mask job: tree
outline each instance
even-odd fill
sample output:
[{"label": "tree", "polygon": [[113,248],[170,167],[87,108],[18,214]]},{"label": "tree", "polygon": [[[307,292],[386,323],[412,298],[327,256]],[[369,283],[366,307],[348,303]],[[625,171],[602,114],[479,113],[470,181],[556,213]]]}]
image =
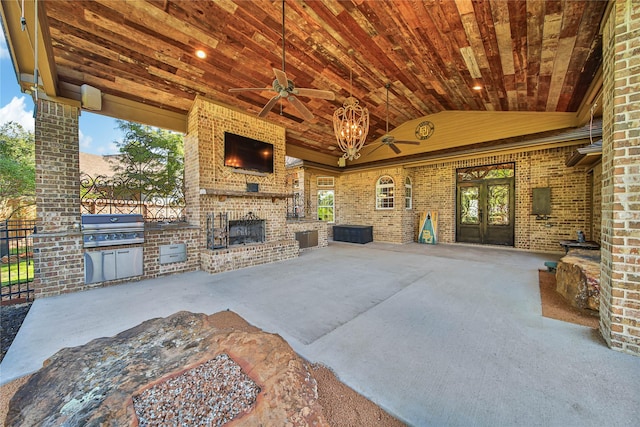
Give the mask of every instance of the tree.
[{"label": "tree", "polygon": [[33,133],[25,130],[21,125],[15,122],[7,122],[0,127],[0,212],[9,219],[17,210],[26,206],[35,204],[35,139]]},{"label": "tree", "polygon": [[126,182],[129,189],[135,189],[148,196],[171,197],[177,189],[182,187],[184,167],[183,160],[183,138],[181,134],[136,123],[118,120],[118,128],[123,132],[124,138],[116,143],[121,154],[119,161],[113,164],[116,172],[116,179]]}]

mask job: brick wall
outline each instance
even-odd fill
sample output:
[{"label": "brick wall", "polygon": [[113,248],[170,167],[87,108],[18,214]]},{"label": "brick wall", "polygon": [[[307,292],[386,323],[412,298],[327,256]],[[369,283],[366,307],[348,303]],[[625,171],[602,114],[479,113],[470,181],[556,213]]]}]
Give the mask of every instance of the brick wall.
[{"label": "brick wall", "polygon": [[[529,214],[530,210],[520,212],[522,221],[529,221],[530,249],[536,251],[558,251],[558,240],[571,239],[577,239],[577,230],[584,231],[587,240],[591,240],[591,202],[589,176],[582,168],[569,168],[565,166],[565,160],[577,147],[568,147],[534,152],[530,153],[530,177],[520,176],[518,181],[522,191],[526,191],[527,200],[531,200],[532,188],[541,187],[551,187],[551,219],[547,221],[538,221]],[[525,193],[517,192],[517,196],[523,197]]]},{"label": "brick wall", "polygon": [[[156,228],[152,225],[147,225],[145,231],[144,256],[144,278],[152,278],[165,275],[198,270],[200,266],[199,249],[198,245],[200,234],[200,229],[196,227],[177,224],[160,228]],[[160,246],[167,245],[175,245],[178,244],[186,244],[187,256],[186,261],[163,264],[159,263],[160,251]]]},{"label": "brick wall", "polygon": [[[404,167],[393,167],[360,172],[346,173],[336,179],[335,208],[335,224],[340,225],[362,225],[373,226],[373,237],[374,241],[397,243],[407,243],[413,241],[414,237],[410,228],[414,222],[415,209],[405,209],[405,179],[409,173]],[[390,176],[394,182],[394,207],[390,209],[376,209],[376,185],[379,179],[384,176]]]},{"label": "brick wall", "polygon": [[640,24],[640,12],[634,1],[617,0],[603,26],[603,149],[602,172],[602,251],[600,313],[600,330],[609,347],[640,356],[640,240],[640,127]]},{"label": "brick wall", "polygon": [[35,133],[36,181],[36,224],[38,232],[33,235],[34,253],[34,293],[36,298],[75,291],[84,284],[82,240],[80,232],[80,202],[78,138],[78,108],[39,99],[36,108]]},{"label": "brick wall", "polygon": [[[285,166],[285,128],[251,115],[216,104],[203,98],[197,98],[189,114],[188,125],[188,134],[185,139],[185,165],[192,163],[185,170],[186,202],[190,223],[201,230],[198,246],[201,252],[201,269],[210,272],[225,271],[230,268],[235,268],[297,256],[297,242],[288,234],[286,225],[287,197],[292,191],[287,185],[287,176]],[[230,220],[237,220],[251,213],[266,221],[266,242],[263,248],[254,247],[250,249],[232,248],[225,250],[211,250],[206,248],[206,215],[227,213]],[[229,132],[272,144],[274,148],[274,172],[270,174],[252,174],[224,166],[224,132]],[[257,183],[260,190],[256,193],[247,192],[247,183]],[[296,245],[296,252],[290,249]]]},{"label": "brick wall", "polygon": [[39,233],[77,231],[80,220],[79,148],[78,108],[40,99],[37,104],[35,134],[37,226]]},{"label": "brick wall", "polygon": [[[567,157],[576,147],[586,145],[584,140],[573,146],[500,155],[483,156],[459,161],[445,161],[435,164],[406,169],[402,167],[379,169],[363,172],[346,173],[336,178],[336,223],[344,224],[374,225],[374,241],[405,243],[415,241],[420,211],[437,211],[439,215],[438,240],[444,243],[455,243],[456,187],[456,169],[512,162],[515,166],[515,248],[546,252],[562,252],[557,240],[576,238],[577,230],[583,230],[588,236],[592,221],[590,176],[584,170],[577,168],[567,168],[564,164]],[[375,183],[382,174],[392,176],[396,184],[396,197],[394,210],[375,210]],[[551,187],[552,197],[552,211],[550,220],[537,220],[531,213],[532,189],[538,187]],[[404,181],[407,176],[412,179],[413,209],[405,209],[404,199],[405,191]],[[314,185],[315,175],[311,175],[310,186]]]},{"label": "brick wall", "polygon": [[84,271],[82,237],[79,233],[38,233],[33,235],[34,259],[34,279],[33,286],[35,298],[39,298],[73,292],[85,289],[84,280]]},{"label": "brick wall", "polygon": [[[455,241],[455,199],[456,189],[455,166],[450,162],[446,162],[415,168],[413,172],[413,188],[414,198],[413,205],[416,212],[432,211],[438,212],[438,227],[437,234],[439,242],[450,243]],[[414,225],[414,231],[418,226],[417,221]]]},{"label": "brick wall", "polygon": [[591,198],[592,210],[591,216],[592,220],[591,226],[592,240],[599,243],[601,242],[602,222],[602,164],[598,163],[591,172],[592,194]]},{"label": "brick wall", "polygon": [[233,246],[226,249],[212,250],[205,250],[201,251],[201,266],[202,270],[212,273],[216,273],[254,266],[283,260],[297,257],[299,252],[298,242],[295,240],[287,240],[283,241],[274,241],[259,245]]},{"label": "brick wall", "polygon": [[[456,169],[465,167],[489,165],[499,163],[514,163],[516,171],[515,230],[515,247],[534,251],[561,252],[558,240],[575,238],[577,230],[583,230],[590,239],[591,224],[600,218],[593,218],[591,212],[592,195],[589,175],[582,169],[564,167],[565,158],[577,147],[585,145],[586,141],[580,141],[574,146],[502,155],[487,156],[452,162],[443,162],[431,165],[405,169],[400,167],[342,174],[335,177],[335,212],[337,224],[374,225],[374,240],[397,243],[407,243],[415,240],[420,212],[430,210],[439,211],[439,242],[455,242],[455,219]],[[396,202],[393,210],[375,210],[375,183],[382,174],[392,176],[396,183]],[[552,219],[545,221],[538,221],[531,214],[532,189],[538,187],[552,187]],[[316,182],[317,176],[326,176],[327,172],[306,170],[304,179],[306,196],[309,200],[307,215],[315,215],[317,186]],[[405,177],[412,178],[413,209],[404,209]]]},{"label": "brick wall", "polygon": [[307,231],[316,230],[318,234],[318,243],[317,247],[324,247],[328,246],[328,225],[326,222],[317,220],[289,220],[286,225],[287,229],[287,239],[295,239],[295,233]]}]

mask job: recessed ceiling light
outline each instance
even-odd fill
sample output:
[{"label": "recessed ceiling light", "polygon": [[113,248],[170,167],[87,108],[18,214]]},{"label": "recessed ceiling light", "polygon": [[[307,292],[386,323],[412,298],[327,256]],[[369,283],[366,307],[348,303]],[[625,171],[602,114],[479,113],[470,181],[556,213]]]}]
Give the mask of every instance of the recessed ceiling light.
[{"label": "recessed ceiling light", "polygon": [[197,57],[201,59],[205,59],[206,57],[207,56],[205,51],[200,49],[197,49],[195,53]]},{"label": "recessed ceiling light", "polygon": [[478,91],[482,90],[482,86],[480,84],[476,84],[471,88],[474,90]]}]

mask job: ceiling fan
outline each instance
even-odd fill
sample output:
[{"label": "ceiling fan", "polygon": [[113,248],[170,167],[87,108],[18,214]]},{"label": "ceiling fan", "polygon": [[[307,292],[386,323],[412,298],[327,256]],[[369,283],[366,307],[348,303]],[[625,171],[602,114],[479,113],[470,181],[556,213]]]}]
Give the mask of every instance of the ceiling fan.
[{"label": "ceiling fan", "polygon": [[282,70],[273,67],[275,78],[271,87],[263,88],[233,88],[228,90],[232,93],[246,91],[271,91],[277,93],[267,103],[259,113],[257,117],[265,117],[271,110],[279,100],[287,99],[306,120],[313,119],[313,115],[309,110],[296,96],[297,95],[312,98],[317,98],[331,100],[335,100],[335,94],[331,91],[306,88],[296,88],[292,80],[288,79],[285,70],[285,0],[283,0],[282,5]]},{"label": "ceiling fan", "polygon": [[399,140],[395,140],[394,136],[389,134],[389,91],[390,83],[385,84],[386,92],[386,134],[382,137],[380,145],[379,145],[369,152],[368,155],[372,154],[375,151],[379,148],[386,145],[390,147],[396,154],[400,154],[401,150],[395,144],[404,144],[419,145],[420,143],[419,141]]}]

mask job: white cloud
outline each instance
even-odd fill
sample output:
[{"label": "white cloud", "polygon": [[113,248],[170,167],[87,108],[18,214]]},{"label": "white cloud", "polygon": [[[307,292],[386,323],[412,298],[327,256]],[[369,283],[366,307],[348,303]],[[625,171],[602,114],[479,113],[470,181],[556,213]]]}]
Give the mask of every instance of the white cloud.
[{"label": "white cloud", "polygon": [[86,150],[90,148],[94,139],[90,136],[83,133],[82,130],[79,130],[79,141],[80,151]]},{"label": "white cloud", "polygon": [[106,143],[97,147],[96,151],[100,154],[115,154],[119,153],[119,149],[115,143],[111,142],[112,143]]},{"label": "white cloud", "polygon": [[11,101],[0,109],[0,122],[3,124],[11,121],[19,123],[26,130],[33,132],[35,127],[35,121],[33,117],[33,111],[27,111],[26,108],[25,97],[23,96],[19,98],[14,96]]},{"label": "white cloud", "polygon": [[8,48],[6,42],[5,36],[3,31],[0,31],[0,59],[6,59],[10,57]]}]

